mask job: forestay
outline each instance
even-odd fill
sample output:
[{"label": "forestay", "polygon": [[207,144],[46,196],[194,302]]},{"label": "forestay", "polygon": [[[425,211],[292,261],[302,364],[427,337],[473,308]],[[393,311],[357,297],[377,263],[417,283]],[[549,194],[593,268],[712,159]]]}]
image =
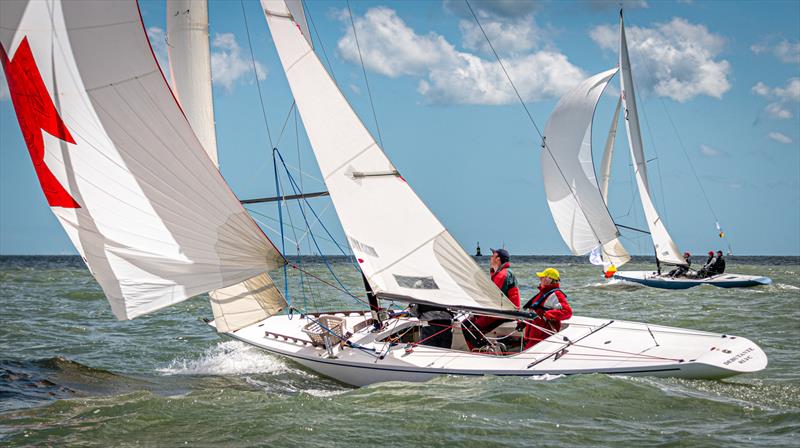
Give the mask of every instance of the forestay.
[{"label": "forestay", "polygon": [[262,6],[290,86],[322,174],[350,246],[373,290],[377,295],[398,296],[411,300],[454,306],[515,310],[513,306],[466,253],[418,197],[391,163],[350,106],[299,29],[295,18],[283,0],[261,0]]},{"label": "forestay", "polygon": [[284,260],[234,196],[199,142],[177,104],[154,58],[135,2],[57,1],[4,2],[0,2],[0,37],[3,65],[16,112],[47,201],[108,298],[115,315],[120,319],[133,318],[208,291],[243,281],[282,264]]},{"label": "forestay", "polygon": [[602,93],[617,70],[616,68],[593,76],[584,81],[560,100],[545,127],[545,144],[541,153],[541,169],[550,210],[563,239],[575,255],[586,254],[596,247],[608,243],[609,256],[616,264],[622,264],[630,258],[617,239],[619,233],[609,213],[599,189],[594,169],[591,140],[594,111]]},{"label": "forestay", "polygon": [[652,201],[650,193],[647,175],[646,160],[644,155],[633,81],[624,27],[624,22],[621,12],[620,17],[620,60],[622,97],[625,110],[625,121],[638,189],[643,208],[655,249],[658,260],[675,265],[685,265],[684,261],[677,246],[668,233]]},{"label": "forestay", "polygon": [[[219,165],[218,160],[212,90],[212,83],[208,29],[208,0],[167,0],[167,24],[168,54],[172,88],[194,132],[215,165]],[[225,288],[210,291],[209,295],[217,331],[224,332],[234,331],[264,319],[281,311],[287,302],[266,272],[257,276]]]}]

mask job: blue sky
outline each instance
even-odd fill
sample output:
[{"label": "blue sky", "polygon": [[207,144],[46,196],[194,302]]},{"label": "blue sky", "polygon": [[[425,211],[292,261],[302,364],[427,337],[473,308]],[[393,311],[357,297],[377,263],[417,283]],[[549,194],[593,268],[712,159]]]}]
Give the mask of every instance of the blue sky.
[{"label": "blue sky", "polygon": [[[679,248],[696,253],[724,247],[716,235],[714,218],[688,165],[688,155],[736,254],[800,255],[800,2],[626,2],[626,23],[647,153],[655,202]],[[450,1],[350,2],[385,150],[406,179],[451,232],[471,252],[478,240],[484,248],[504,244],[514,254],[564,254],[568,252],[548,212],[539,169],[539,139],[462,2]],[[617,65],[617,2],[492,2],[471,1],[541,130],[559,97],[585,77]],[[215,102],[221,171],[241,199],[275,194],[270,146],[261,112],[240,2],[210,0]],[[72,254],[76,253],[47,205],[37,181],[3,79],[0,83],[0,254]],[[307,1],[307,10],[317,30],[335,78],[367,126],[377,135],[345,1]],[[257,1],[246,1],[245,10],[272,137],[277,140],[291,104],[290,93]],[[624,130],[618,135],[609,206],[617,223],[645,227],[635,192]],[[324,190],[301,126],[297,139],[292,115],[278,145],[290,165],[302,167],[305,191]],[[140,5],[155,51],[165,65],[164,1],[143,0]],[[620,81],[614,77],[611,91],[599,104],[593,131],[596,154],[603,147]],[[253,206],[254,216],[277,243],[276,205]],[[336,239],[344,240],[328,198],[311,200]],[[649,255],[653,250],[648,238],[623,231],[623,242],[633,253]],[[335,245],[321,240],[325,252],[336,253]],[[304,251],[308,253],[308,241],[298,232]],[[295,224],[302,218],[292,207]]]}]

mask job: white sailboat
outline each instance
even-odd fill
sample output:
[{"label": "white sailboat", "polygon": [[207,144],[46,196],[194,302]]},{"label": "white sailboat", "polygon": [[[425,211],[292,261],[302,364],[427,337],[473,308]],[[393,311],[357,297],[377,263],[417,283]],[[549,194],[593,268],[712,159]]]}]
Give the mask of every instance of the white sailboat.
[{"label": "white sailboat", "polygon": [[658,271],[618,271],[614,278],[666,289],[683,289],[704,284],[728,288],[768,284],[772,281],[767,277],[725,273],[700,279],[683,277],[672,278],[661,273],[661,263],[674,266],[685,266],[685,262],[678,247],[669,234],[653,203],[650,192],[633,81],[622,15],[620,11],[620,70],[621,92],[607,140],[601,166],[600,183],[596,178],[591,146],[591,132],[595,109],[602,93],[618,69],[613,69],[588,78],[560,100],[546,125],[541,158],[542,174],[551,212],[564,241],[576,256],[599,250],[604,261],[618,268],[631,259],[619,240],[618,226],[608,212],[608,188],[613,150],[620,110],[624,108],[624,119],[641,203],[655,251]]},{"label": "white sailboat", "polygon": [[[419,345],[419,329],[424,323],[413,317],[358,310],[334,313],[279,314],[286,303],[266,272],[284,265],[284,258],[240,205],[215,166],[210,143],[190,126],[201,126],[190,109],[212,107],[206,88],[184,90],[180,66],[173,69],[176,99],[154,59],[136,2],[52,1],[0,2],[0,37],[3,65],[17,115],[49,204],[104,291],[118,319],[130,319],[209,291],[218,331],[355,386],[390,380],[421,381],[444,374],[521,376],[587,373],[715,378],[763,370],[768,358],[753,341],[740,337],[631,322],[574,316],[559,332],[527,350],[514,350],[514,337],[508,338],[509,353],[497,354],[467,352],[457,320],[451,349]],[[349,244],[366,279],[375,312],[379,300],[437,305],[461,315],[471,312],[528,320],[530,315],[516,311],[407,184],[355,114],[319,60],[310,43],[300,1],[262,0],[262,7],[317,160]],[[187,51],[186,64],[197,64],[191,50],[183,49],[175,36],[175,51]],[[189,9],[193,21],[197,16],[193,1]],[[169,33],[180,33],[180,22]],[[33,97],[37,108],[27,106]]]}]

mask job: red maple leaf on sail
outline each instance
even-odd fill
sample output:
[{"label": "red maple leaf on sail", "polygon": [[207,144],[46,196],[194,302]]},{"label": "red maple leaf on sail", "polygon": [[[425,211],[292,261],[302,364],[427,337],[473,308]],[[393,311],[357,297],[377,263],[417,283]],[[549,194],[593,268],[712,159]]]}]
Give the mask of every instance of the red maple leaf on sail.
[{"label": "red maple leaf on sail", "polygon": [[49,205],[53,207],[80,208],[80,206],[65,189],[44,161],[44,144],[43,131],[71,144],[75,142],[59,115],[47,90],[32,54],[27,38],[25,37],[10,61],[4,47],[0,44],[0,58],[7,81],[11,97],[21,130],[39,181]]}]

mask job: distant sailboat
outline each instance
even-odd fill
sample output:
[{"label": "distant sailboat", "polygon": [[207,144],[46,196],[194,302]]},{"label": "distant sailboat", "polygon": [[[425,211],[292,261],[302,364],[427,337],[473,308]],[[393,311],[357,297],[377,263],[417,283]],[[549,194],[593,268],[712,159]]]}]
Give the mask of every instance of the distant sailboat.
[{"label": "distant sailboat", "polygon": [[591,134],[594,111],[602,93],[618,69],[612,69],[588,78],[560,100],[546,125],[541,156],[542,174],[551,212],[564,241],[576,256],[593,252],[600,254],[602,262],[615,270],[630,260],[630,256],[619,240],[618,227],[625,227],[614,222],[607,208],[611,163],[620,111],[624,109],[624,117],[637,185],[649,232],[633,229],[651,235],[659,271],[620,271],[613,274],[615,278],[667,289],[683,289],[703,284],[725,287],[755,286],[772,283],[767,277],[732,274],[722,274],[700,279],[682,277],[671,278],[660,273],[661,263],[674,266],[682,266],[686,264],[677,246],[669,234],[653,203],[650,193],[633,82],[622,16],[620,11],[620,49],[621,93],[606,143],[598,183],[592,155]]},{"label": "distant sailboat", "polygon": [[[312,48],[300,1],[262,0],[261,4],[309,139],[349,245],[363,274],[372,312],[363,310],[328,313],[279,314],[288,305],[266,272],[285,265],[286,260],[245,211],[216,168],[209,133],[191,127],[209,126],[208,114],[188,110],[212,108],[207,88],[187,89],[181,84],[199,79],[181,75],[184,63],[205,74],[205,56],[180,43],[181,23],[169,24],[174,47],[185,56],[172,55],[176,99],[158,68],[135,2],[70,2],[52,1],[0,2],[0,40],[4,68],[17,115],[49,203],[105,293],[118,319],[131,319],[209,291],[215,318],[210,324],[227,335],[292,360],[354,386],[393,380],[421,381],[445,374],[522,376],[587,373],[715,378],[762,370],[768,362],[765,353],[746,338],[631,322],[574,316],[556,333],[528,349],[504,353],[475,353],[467,350],[456,319],[452,348],[425,347],[418,334],[425,323],[406,314],[388,314],[377,301],[423,304],[446,309],[462,317],[468,312],[531,321],[531,314],[517,311],[411,189],[358,118]],[[167,4],[174,20],[197,20],[194,1],[187,18],[179,1]],[[42,108],[27,107],[33,97]]]}]

